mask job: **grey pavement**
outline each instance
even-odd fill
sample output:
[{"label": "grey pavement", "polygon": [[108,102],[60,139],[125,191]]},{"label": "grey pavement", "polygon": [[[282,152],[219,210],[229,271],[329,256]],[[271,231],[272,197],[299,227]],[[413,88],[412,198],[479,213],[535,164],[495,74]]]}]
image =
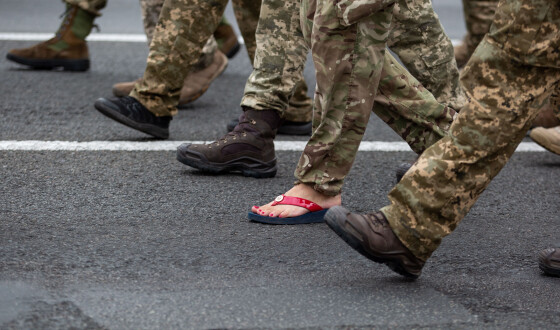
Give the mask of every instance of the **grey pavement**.
[{"label": "grey pavement", "polygon": [[[104,329],[327,328],[342,329],[392,328],[543,329],[560,328],[559,279],[542,275],[536,264],[537,251],[560,239],[559,191],[560,157],[546,152],[517,153],[491,184],[456,231],[445,239],[416,282],[405,280],[382,265],[375,264],[356,253],[323,224],[300,226],[267,226],[248,222],[246,215],[252,205],[264,204],[290,187],[299,152],[278,151],[279,171],[274,179],[254,179],[233,175],[207,176],[176,161],[174,152],[74,151],[0,151],[0,329]],[[0,140],[84,141],[151,140],[100,115],[92,106],[96,98],[109,95],[113,83],[137,78],[143,71],[148,46],[142,43],[90,42],[92,69],[85,73],[33,71],[0,59]],[[244,50],[232,60],[226,70],[204,96],[180,112],[171,124],[171,140],[211,140],[223,134],[227,121],[239,114],[239,102],[251,67]],[[342,202],[350,209],[365,213],[385,205],[397,164],[415,158],[413,152],[360,152],[345,185]],[[57,2],[2,0],[0,4],[0,32],[48,32],[56,30],[62,5]],[[131,0],[111,1],[98,22],[103,33],[142,33],[138,2]],[[434,6],[451,38],[460,39],[464,31],[460,1],[434,0]],[[399,137],[373,117],[366,134],[367,141],[399,141]],[[12,48],[33,45],[33,41],[0,41],[1,55]],[[310,86],[314,86],[312,67],[305,72]],[[279,136],[280,140],[305,140],[301,137]],[[229,21],[235,21],[228,7]]]}]

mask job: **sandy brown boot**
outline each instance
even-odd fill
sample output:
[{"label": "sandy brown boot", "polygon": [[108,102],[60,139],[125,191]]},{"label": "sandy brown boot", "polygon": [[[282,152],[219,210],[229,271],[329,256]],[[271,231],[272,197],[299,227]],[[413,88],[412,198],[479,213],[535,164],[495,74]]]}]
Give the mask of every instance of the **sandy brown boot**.
[{"label": "sandy brown boot", "polygon": [[198,71],[189,73],[185,80],[180,94],[179,105],[185,105],[196,100],[204,94],[214,80],[226,69],[228,62],[226,56],[219,51],[214,52],[213,62],[210,65],[203,69]]},{"label": "sandy brown boot", "polygon": [[531,131],[530,136],[532,140],[546,149],[556,154],[560,155],[560,126],[549,128],[539,127],[535,128]]},{"label": "sandy brown boot", "polygon": [[7,59],[17,63],[29,66],[35,69],[47,69],[62,68],[69,71],[85,71],[89,69],[90,64],[87,44],[84,38],[90,33],[93,23],[94,15],[83,10],[75,6],[68,6],[63,22],[56,34],[54,38],[48,40],[28,48],[20,49],[13,49],[8,52]]},{"label": "sandy brown boot", "polygon": [[[211,84],[225,69],[227,67],[228,61],[225,55],[216,50],[213,61],[210,65],[203,69],[189,74],[185,80],[180,94],[179,105],[185,105],[194,101],[204,94]],[[128,96],[134,88],[136,84],[140,83],[142,78],[138,78],[137,80],[129,82],[122,82],[113,85],[112,91],[115,96],[120,97]]]},{"label": "sandy brown boot", "polygon": [[139,78],[134,81],[117,83],[113,85],[112,90],[113,94],[117,97],[121,97],[128,96],[133,89],[134,89],[135,85],[141,82],[142,78]]}]

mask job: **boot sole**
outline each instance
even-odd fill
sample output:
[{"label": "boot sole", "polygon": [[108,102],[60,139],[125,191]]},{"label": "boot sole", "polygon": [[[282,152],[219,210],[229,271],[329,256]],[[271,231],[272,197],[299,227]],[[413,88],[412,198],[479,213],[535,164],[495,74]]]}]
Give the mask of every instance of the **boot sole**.
[{"label": "boot sole", "polygon": [[123,115],[109,106],[105,104],[105,100],[97,100],[94,104],[95,108],[104,115],[124,125],[142,132],[161,139],[167,139],[169,136],[169,131],[153,125],[139,123],[134,121]]},{"label": "boot sole", "polygon": [[365,249],[362,245],[360,240],[355,237],[344,230],[342,225],[337,222],[340,217],[346,221],[346,213],[340,209],[330,209],[324,217],[325,221],[330,228],[351,247],[365,257],[377,263],[385,264],[388,267],[395,272],[405,277],[412,279],[416,279],[420,276],[406,271],[401,262],[397,260],[384,257],[373,254]]},{"label": "boot sole", "polygon": [[60,67],[67,71],[86,71],[90,68],[90,63],[89,59],[78,59],[74,60],[62,59],[53,59],[49,60],[41,59],[30,59],[7,53],[7,59],[17,63],[29,66],[34,69],[45,70],[49,70],[54,69]]},{"label": "boot sole", "polygon": [[240,160],[244,160],[252,162],[254,163],[250,165],[245,162],[241,163],[237,160],[232,162],[222,164],[209,162],[201,157],[202,158],[192,158],[184,154],[177,150],[177,159],[179,162],[207,173],[218,174],[235,172],[239,172],[244,176],[258,178],[270,178],[275,176],[277,171],[276,162],[276,158],[269,162],[262,162],[253,158],[245,157]]},{"label": "boot sole", "polygon": [[239,51],[241,47],[238,41],[236,44],[236,45],[225,54],[228,59],[230,59],[234,57]]},{"label": "boot sole", "polygon": [[551,267],[546,264],[546,263],[548,256],[546,252],[541,252],[538,257],[539,261],[539,268],[546,274],[550,276],[560,277],[560,268],[556,267]]},{"label": "boot sole", "polygon": [[545,273],[550,276],[560,277],[560,269],[556,268],[552,268],[540,262],[539,263],[539,268]]}]

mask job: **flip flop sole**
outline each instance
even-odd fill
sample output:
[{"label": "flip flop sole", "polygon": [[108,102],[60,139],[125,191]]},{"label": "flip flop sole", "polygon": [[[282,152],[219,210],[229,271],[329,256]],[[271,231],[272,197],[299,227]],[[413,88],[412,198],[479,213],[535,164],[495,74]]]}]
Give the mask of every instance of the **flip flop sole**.
[{"label": "flip flop sole", "polygon": [[283,225],[310,224],[308,223],[320,223],[324,222],[324,216],[329,209],[323,209],[323,210],[312,212],[310,212],[300,216],[288,218],[283,218],[263,216],[252,212],[248,212],[248,218],[252,221],[266,224]]}]

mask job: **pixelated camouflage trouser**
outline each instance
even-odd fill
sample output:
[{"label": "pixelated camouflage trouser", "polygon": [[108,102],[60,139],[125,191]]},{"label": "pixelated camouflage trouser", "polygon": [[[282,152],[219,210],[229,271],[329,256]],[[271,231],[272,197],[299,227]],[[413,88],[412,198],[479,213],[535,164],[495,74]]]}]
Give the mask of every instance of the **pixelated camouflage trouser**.
[{"label": "pixelated camouflage trouser", "polygon": [[[192,67],[199,59],[203,46],[218,26],[228,1],[224,0],[165,0],[159,18],[150,47],[147,63],[142,82],[136,86],[130,95],[138,100],[152,112],[159,116],[171,116],[176,114],[179,97],[183,82]],[[232,0],[233,6],[238,22],[243,22],[240,27],[250,59],[253,59],[256,46],[254,34],[258,20],[260,8],[260,1]]]},{"label": "pixelated camouflage trouser", "polygon": [[[292,90],[303,80],[302,74],[308,51],[308,46],[303,38],[299,16],[300,0],[265,0],[262,5],[260,20],[256,35],[258,45],[254,69],[246,84],[242,105],[258,109],[275,109],[279,111],[286,109],[289,99],[291,103],[300,94],[297,87],[294,96],[290,99]],[[459,75],[453,55],[453,47],[431,6],[431,0],[398,0],[396,11],[389,41],[393,50],[426,88],[432,92],[438,101],[459,110],[466,101],[459,83]],[[290,120],[294,117],[311,117],[311,112],[305,108],[300,108],[297,114],[292,107],[285,110],[285,118]]]},{"label": "pixelated camouflage trouser", "polygon": [[[142,19],[144,28],[148,41],[148,45],[150,44],[156,27],[164,0],[140,0],[140,4],[142,13]],[[212,34],[201,51],[201,55],[198,61],[191,67],[191,71],[194,72],[201,70],[209,66],[213,61],[215,52],[218,50],[218,45]]]},{"label": "pixelated camouflage trouser", "polygon": [[101,15],[100,10],[104,8],[106,6],[107,0],[65,0],[62,2],[64,2],[70,5],[74,5],[86,11],[95,15],[95,16],[99,16]]},{"label": "pixelated camouflage trouser", "polygon": [[439,245],[444,237],[453,231],[491,181],[501,170],[525,135],[538,111],[550,94],[557,90],[560,82],[560,8],[557,2],[545,0],[501,0],[497,9],[494,24],[469,61],[462,76],[462,82],[470,101],[461,111],[453,123],[448,135],[426,150],[415,164],[389,194],[391,204],[382,209],[396,235],[417,257],[426,260]]}]

